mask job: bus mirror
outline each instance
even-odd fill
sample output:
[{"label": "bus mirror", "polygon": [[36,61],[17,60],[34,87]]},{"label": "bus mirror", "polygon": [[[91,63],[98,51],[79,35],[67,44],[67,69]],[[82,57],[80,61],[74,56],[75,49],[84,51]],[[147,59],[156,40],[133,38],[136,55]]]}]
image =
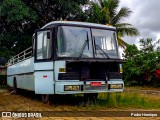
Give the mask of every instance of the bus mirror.
[{"label": "bus mirror", "polygon": [[50,32],[47,32],[47,39],[50,39]]}]

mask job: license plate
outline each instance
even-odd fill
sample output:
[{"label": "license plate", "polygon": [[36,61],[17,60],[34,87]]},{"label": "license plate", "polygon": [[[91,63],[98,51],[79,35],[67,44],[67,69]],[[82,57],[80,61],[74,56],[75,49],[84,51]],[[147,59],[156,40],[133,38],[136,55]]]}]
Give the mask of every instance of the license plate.
[{"label": "license plate", "polygon": [[101,86],[101,82],[90,82],[90,86]]}]

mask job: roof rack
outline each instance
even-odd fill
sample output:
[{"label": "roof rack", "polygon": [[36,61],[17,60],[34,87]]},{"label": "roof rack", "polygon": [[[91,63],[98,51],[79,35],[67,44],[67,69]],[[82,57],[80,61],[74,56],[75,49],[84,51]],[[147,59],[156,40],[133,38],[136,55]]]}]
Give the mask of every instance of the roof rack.
[{"label": "roof rack", "polygon": [[11,65],[19,62],[31,57],[32,55],[32,47],[30,47],[25,50],[14,56],[10,59],[9,58],[8,65]]}]

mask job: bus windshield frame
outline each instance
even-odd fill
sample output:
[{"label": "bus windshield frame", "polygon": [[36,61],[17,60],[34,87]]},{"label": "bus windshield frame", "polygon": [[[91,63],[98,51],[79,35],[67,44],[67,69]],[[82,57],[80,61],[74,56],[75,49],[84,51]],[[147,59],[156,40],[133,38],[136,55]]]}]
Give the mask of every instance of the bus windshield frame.
[{"label": "bus windshield frame", "polygon": [[57,32],[56,57],[60,59],[61,58],[66,58],[85,59],[96,59],[94,58],[101,59],[117,59],[119,58],[117,41],[116,36],[116,30],[101,28],[90,27],[82,26],[63,25],[59,25],[57,29]]}]

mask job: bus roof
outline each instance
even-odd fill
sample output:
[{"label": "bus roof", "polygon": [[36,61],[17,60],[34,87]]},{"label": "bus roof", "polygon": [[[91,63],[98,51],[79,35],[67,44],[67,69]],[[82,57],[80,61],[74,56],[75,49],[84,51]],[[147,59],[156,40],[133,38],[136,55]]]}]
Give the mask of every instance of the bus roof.
[{"label": "bus roof", "polygon": [[93,23],[85,22],[69,21],[52,21],[54,22],[50,22],[41,28],[42,29],[43,29],[49,26],[56,24],[62,24],[66,25],[64,24],[69,25],[80,25],[78,26],[82,25],[85,26],[96,27],[107,28],[116,30],[116,28],[112,26],[105,25]]}]

